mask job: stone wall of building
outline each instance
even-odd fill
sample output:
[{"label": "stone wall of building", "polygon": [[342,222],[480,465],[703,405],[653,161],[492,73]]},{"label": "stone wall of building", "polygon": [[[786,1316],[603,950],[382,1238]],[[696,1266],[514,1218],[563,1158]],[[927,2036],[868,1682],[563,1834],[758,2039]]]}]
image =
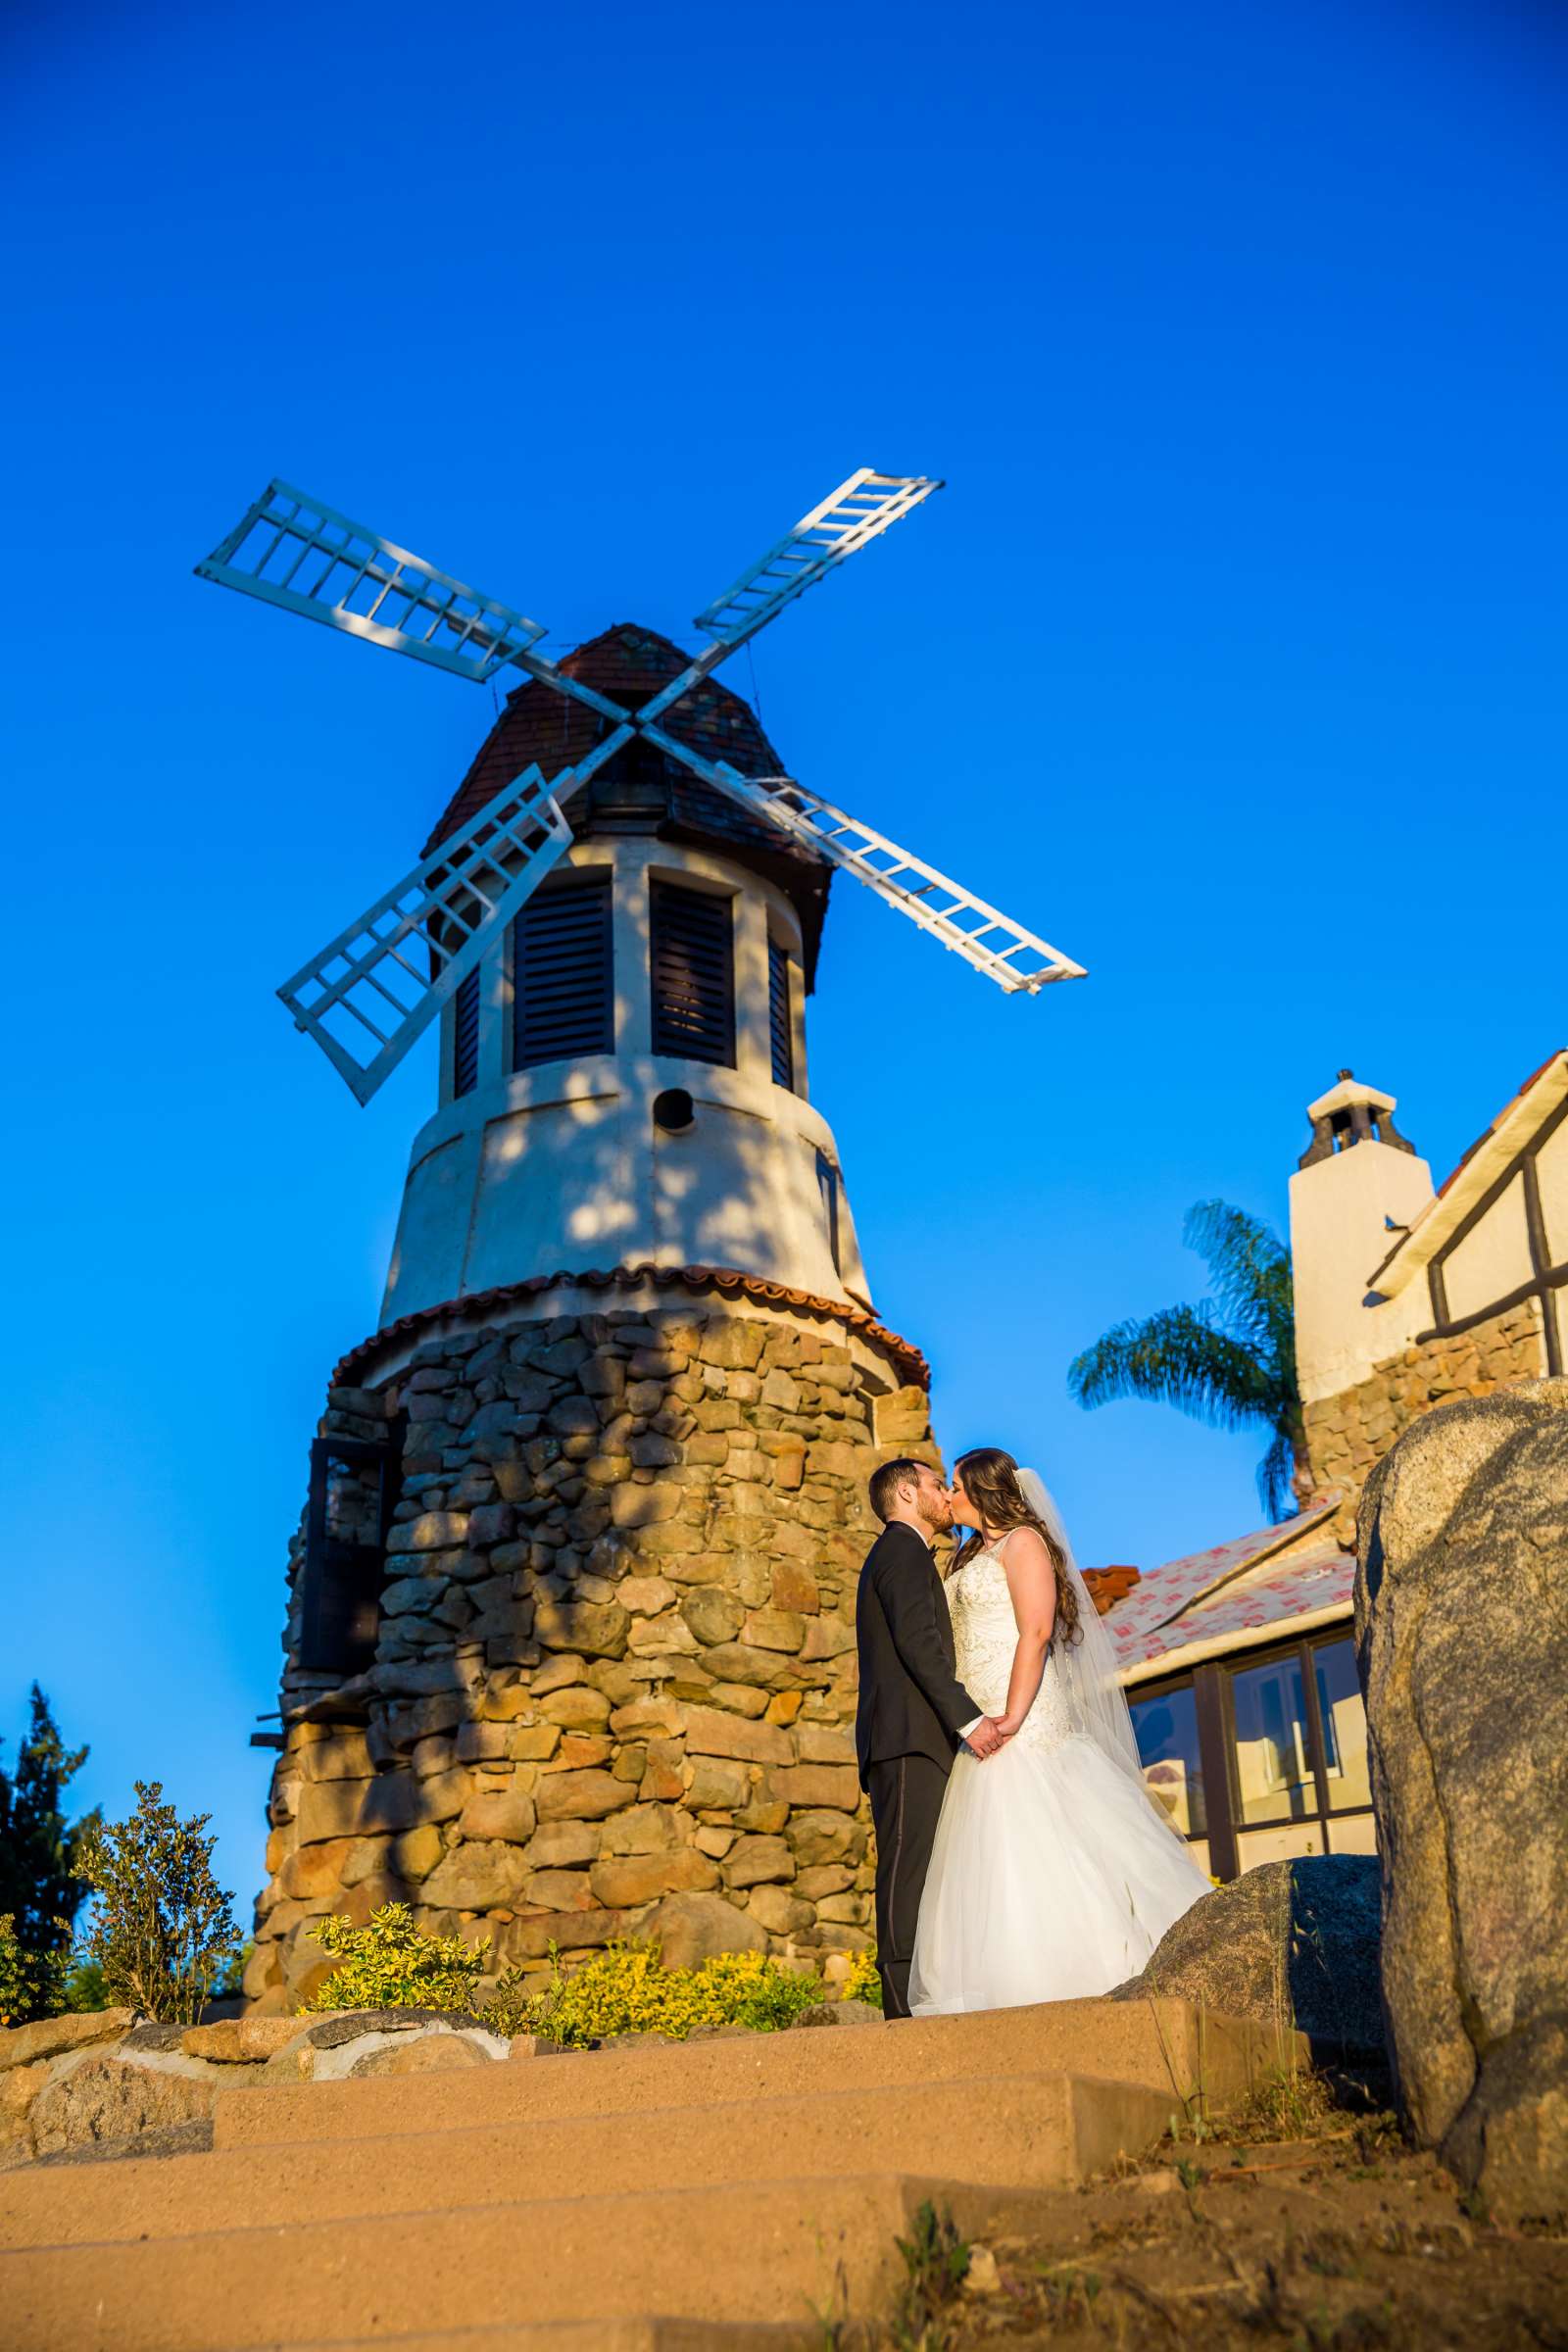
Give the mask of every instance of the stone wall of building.
[{"label": "stone wall of building", "polygon": [[1337,1492],[1343,1499],[1334,1528],[1348,1549],[1354,1549],[1356,1509],[1367,1476],[1407,1425],[1432,1406],[1457,1396],[1483,1396],[1544,1373],[1546,1364],[1539,1302],[1531,1300],[1455,1338],[1435,1339],[1407,1348],[1355,1386],[1328,1398],[1306,1402],[1303,1408],[1312,1489],[1319,1495]]},{"label": "stone wall of building", "polygon": [[671,1958],[741,1946],[845,1951],[870,1941],[871,1875],[854,1754],[856,1578],[872,1534],[864,1484],[874,1462],[905,1449],[933,1459],[926,1390],[907,1385],[908,1359],[834,1323],[691,1306],[673,1312],[582,1314],[445,1337],[416,1350],[391,1384],[332,1391],[322,1435],[358,1438],[408,1415],[375,1663],[333,1690],[300,1667],[300,1538],[293,1546],[283,1748],[272,1778],[267,1870],[245,1990],[262,2010],[290,2007],[331,1965],[307,1932],[316,1916],[406,1899],[428,1929],[491,1936],[495,1966],[544,1967],[552,1942],[568,1954],[630,1934],[660,1934]]}]

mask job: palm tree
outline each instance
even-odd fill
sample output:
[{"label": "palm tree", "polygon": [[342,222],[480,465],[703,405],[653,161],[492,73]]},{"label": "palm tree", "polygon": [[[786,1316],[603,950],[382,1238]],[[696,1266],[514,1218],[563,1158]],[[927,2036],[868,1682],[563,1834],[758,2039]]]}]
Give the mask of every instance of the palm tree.
[{"label": "palm tree", "polygon": [[1284,1516],[1292,1490],[1304,1494],[1308,1477],[1296,1363],[1291,1253],[1267,1224],[1218,1200],[1196,1203],[1185,1219],[1182,1240],[1208,1263],[1211,1298],[1197,1305],[1174,1306],[1114,1327],[1074,1360],[1067,1375],[1070,1394],[1087,1409],[1126,1396],[1168,1402],[1212,1426],[1234,1429],[1259,1423],[1271,1437],[1257,1475],[1258,1496],[1273,1520]]}]

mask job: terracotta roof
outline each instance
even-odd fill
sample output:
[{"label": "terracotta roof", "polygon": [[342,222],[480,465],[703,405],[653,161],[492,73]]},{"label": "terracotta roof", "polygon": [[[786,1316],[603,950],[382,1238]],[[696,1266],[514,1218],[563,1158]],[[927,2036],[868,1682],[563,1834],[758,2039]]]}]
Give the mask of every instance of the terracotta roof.
[{"label": "terracotta roof", "polygon": [[655,1286],[659,1290],[747,1298],[836,1322],[888,1352],[906,1385],[930,1388],[930,1368],[920,1350],[879,1323],[868,1310],[731,1269],[695,1265],[674,1267],[643,1263],[610,1269],[567,1270],[465,1295],[394,1320],[350,1350],[335,1365],[328,1386],[358,1386],[358,1376],[388,1344],[415,1338],[420,1330],[454,1314],[476,1319],[562,1287],[608,1291]]},{"label": "terracotta roof", "polygon": [[1318,1541],[1235,1581],[1218,1593],[1202,1597],[1164,1624],[1118,1645],[1118,1658],[1123,1668],[1144,1667],[1155,1661],[1175,1665],[1184,1650],[1250,1646],[1244,1638],[1250,1633],[1265,1635],[1276,1628],[1282,1637],[1289,1626],[1302,1618],[1350,1612],[1357,1561],[1326,1530]]},{"label": "terracotta roof", "polygon": [[1116,1564],[1099,1568],[1086,1568],[1082,1570],[1083,1579],[1100,1615],[1103,1617],[1140,1582],[1140,1572],[1135,1566]]},{"label": "terracotta roof", "polygon": [[1259,1629],[1332,1606],[1350,1603],[1356,1565],[1354,1553],[1347,1552],[1328,1529],[1319,1540],[1242,1577],[1219,1593],[1200,1599],[1176,1621],[1160,1630],[1157,1641],[1160,1649],[1233,1631]]},{"label": "terracotta roof", "polygon": [[[791,898],[802,920],[808,986],[812,979],[832,869],[828,860],[764,818],[755,818],[655,747],[635,738],[604,765],[566,808],[578,835],[609,829],[610,811],[634,809],[638,828],[672,838],[715,841],[764,874]],[[608,723],[596,711],[541,681],[531,680],[514,690],[423,847],[427,855],[522,770],[536,763],[548,782],[603,741]],[[688,666],[691,657],[660,633],[622,621],[578,647],[557,664],[563,672],[626,708],[638,709]],[[710,677],[685,694],[659,722],[665,732],[710,761],[723,761],[745,776],[774,776],[786,770],[751,708],[726,686]]]},{"label": "terracotta roof", "polygon": [[1243,1573],[1274,1555],[1292,1550],[1328,1520],[1338,1504],[1328,1501],[1294,1518],[1193,1555],[1183,1556],[1144,1573],[1136,1589],[1117,1609],[1111,1622],[1112,1636],[1123,1662],[1146,1653],[1142,1643],[1201,1600],[1230,1586]]}]

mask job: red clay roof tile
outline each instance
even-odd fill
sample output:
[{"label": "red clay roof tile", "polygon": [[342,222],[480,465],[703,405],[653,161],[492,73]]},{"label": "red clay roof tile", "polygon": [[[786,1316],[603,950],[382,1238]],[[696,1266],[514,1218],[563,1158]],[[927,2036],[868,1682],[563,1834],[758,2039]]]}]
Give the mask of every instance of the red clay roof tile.
[{"label": "red clay roof tile", "polygon": [[330,1377],[330,1387],[362,1385],[362,1375],[387,1344],[404,1342],[442,1318],[458,1313],[480,1318],[562,1286],[595,1290],[634,1289],[650,1284],[659,1289],[747,1297],[763,1303],[784,1305],[817,1319],[835,1321],[887,1351],[906,1385],[930,1388],[930,1368],[920,1350],[879,1323],[868,1310],[732,1269],[702,1266],[669,1267],[644,1263],[612,1268],[563,1271],[458,1297],[394,1320],[341,1357]]},{"label": "red clay roof tile", "polygon": [[1082,1572],[1084,1583],[1095,1602],[1098,1614],[1104,1617],[1141,1580],[1140,1571],[1135,1566],[1116,1564],[1099,1568],[1084,1568]]}]

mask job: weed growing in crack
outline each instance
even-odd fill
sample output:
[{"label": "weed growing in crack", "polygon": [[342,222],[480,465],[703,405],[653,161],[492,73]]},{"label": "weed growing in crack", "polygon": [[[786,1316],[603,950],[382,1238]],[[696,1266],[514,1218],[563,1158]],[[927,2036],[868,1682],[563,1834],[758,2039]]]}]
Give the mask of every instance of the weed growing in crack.
[{"label": "weed growing in crack", "polygon": [[942,2352],[949,2338],[952,2310],[970,2266],[970,2250],[948,2212],[940,2215],[927,2200],[918,2207],[910,2238],[895,2240],[906,2272],[893,2319],[892,2333],[900,2352]]}]

